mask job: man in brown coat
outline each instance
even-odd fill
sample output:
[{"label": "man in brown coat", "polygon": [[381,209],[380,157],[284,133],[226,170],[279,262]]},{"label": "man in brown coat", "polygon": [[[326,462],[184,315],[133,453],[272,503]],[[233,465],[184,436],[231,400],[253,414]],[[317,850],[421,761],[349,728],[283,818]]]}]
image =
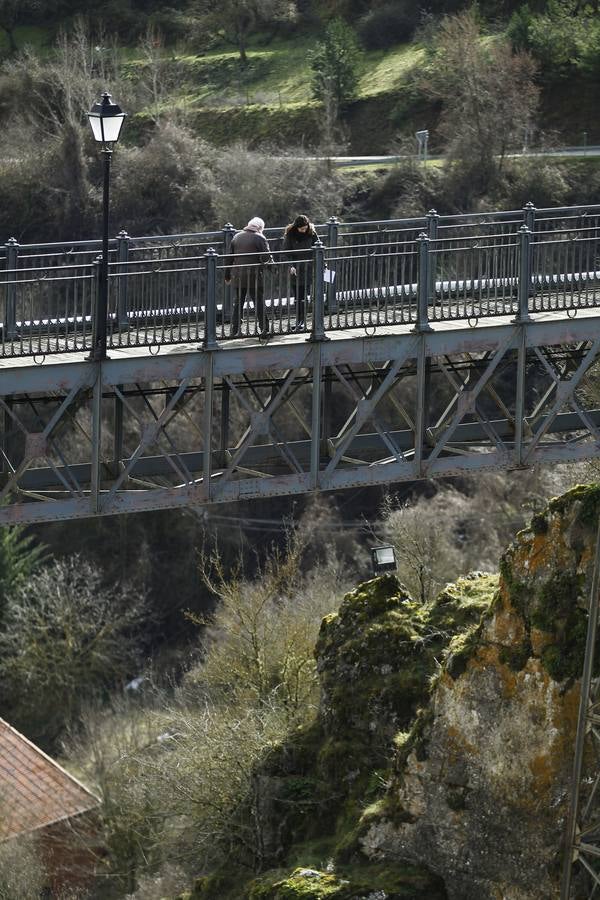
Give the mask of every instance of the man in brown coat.
[{"label": "man in brown coat", "polygon": [[263,233],[265,223],[260,217],[252,217],[245,228],[235,234],[232,240],[230,254],[225,261],[225,284],[233,282],[235,289],[231,328],[231,336],[239,336],[241,332],[241,324],[245,299],[254,300],[258,326],[262,336],[269,333],[269,324],[266,316],[264,300],[264,266],[275,264],[267,240]]}]

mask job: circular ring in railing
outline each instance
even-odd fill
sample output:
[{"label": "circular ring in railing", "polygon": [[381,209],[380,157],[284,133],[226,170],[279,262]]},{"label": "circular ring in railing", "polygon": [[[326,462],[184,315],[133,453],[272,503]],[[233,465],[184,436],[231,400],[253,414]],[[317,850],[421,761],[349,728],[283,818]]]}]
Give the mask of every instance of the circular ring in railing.
[{"label": "circular ring in railing", "polygon": [[575,318],[578,312],[578,311],[577,307],[572,309],[567,309],[566,312],[568,318],[573,319]]},{"label": "circular ring in railing", "polygon": [[33,357],[33,361],[35,365],[37,365],[42,366],[45,361],[46,355],[42,353],[43,354],[34,354]]},{"label": "circular ring in railing", "polygon": [[149,349],[150,355],[156,355],[160,352],[161,346],[158,342],[154,342],[149,345]]},{"label": "circular ring in railing", "polygon": [[364,326],[364,330],[366,335],[369,336],[374,336],[376,332],[376,325],[367,325],[369,326]]},{"label": "circular ring in railing", "polygon": [[475,316],[470,316],[472,317],[468,317],[467,322],[469,326],[469,327],[473,328],[477,327],[479,319],[479,317]]}]

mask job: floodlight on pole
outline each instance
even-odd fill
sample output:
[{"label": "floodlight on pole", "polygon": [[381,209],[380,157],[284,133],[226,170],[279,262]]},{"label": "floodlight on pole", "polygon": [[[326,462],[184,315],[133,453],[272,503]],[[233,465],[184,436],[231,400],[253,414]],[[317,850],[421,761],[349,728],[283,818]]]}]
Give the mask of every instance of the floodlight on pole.
[{"label": "floodlight on pole", "polygon": [[378,547],[371,549],[373,571],[376,575],[388,571],[395,571],[397,567],[394,547],[390,545]]}]

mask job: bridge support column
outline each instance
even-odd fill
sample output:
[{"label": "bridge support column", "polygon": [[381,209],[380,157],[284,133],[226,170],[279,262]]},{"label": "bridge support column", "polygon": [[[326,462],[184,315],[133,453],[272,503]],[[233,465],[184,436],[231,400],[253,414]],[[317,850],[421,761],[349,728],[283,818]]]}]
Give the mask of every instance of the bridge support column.
[{"label": "bridge support column", "polygon": [[0,472],[5,472],[10,473],[11,450],[10,443],[10,433],[12,430],[12,421],[10,413],[12,406],[12,398],[8,397],[5,399],[6,407],[2,413],[3,425],[2,436],[2,450],[3,454],[0,460]]},{"label": "bridge support column", "polygon": [[210,351],[207,355],[204,379],[204,400],[203,423],[202,429],[204,438],[203,455],[203,478],[204,498],[206,502],[210,502],[211,498],[212,461],[212,438],[213,416],[214,378],[214,353]]},{"label": "bridge support column", "polygon": [[311,475],[311,490],[319,490],[319,479],[321,444],[322,404],[322,380],[321,343],[316,343],[313,350],[313,373],[312,396],[310,469]]},{"label": "bridge support column", "polygon": [[[113,462],[116,468],[122,460],[123,452],[123,420],[124,412],[123,401],[117,393],[114,398],[113,419],[114,436],[113,437]],[[123,384],[117,385],[117,390],[121,395],[123,391]]]},{"label": "bridge support column", "polygon": [[417,382],[414,455],[415,477],[422,477],[424,473],[423,455],[427,422],[427,390],[431,363],[426,354],[426,337],[424,333],[420,338],[417,353]]},{"label": "bridge support column", "polygon": [[525,413],[525,379],[526,357],[526,326],[520,325],[520,336],[517,354],[517,375],[515,405],[515,446],[514,451],[515,459],[515,463],[517,467],[523,466],[523,421]]},{"label": "bridge support column", "polygon": [[222,460],[221,465],[226,465],[226,454],[229,444],[229,421],[230,399],[230,388],[228,383],[224,377],[221,381],[221,421],[220,444],[220,453]]},{"label": "bridge support column", "polygon": [[101,466],[102,420],[102,367],[100,363],[96,363],[96,378],[93,386],[92,397],[92,436],[91,459],[91,477],[90,484],[91,492],[90,499],[92,511],[96,515],[100,509]]}]

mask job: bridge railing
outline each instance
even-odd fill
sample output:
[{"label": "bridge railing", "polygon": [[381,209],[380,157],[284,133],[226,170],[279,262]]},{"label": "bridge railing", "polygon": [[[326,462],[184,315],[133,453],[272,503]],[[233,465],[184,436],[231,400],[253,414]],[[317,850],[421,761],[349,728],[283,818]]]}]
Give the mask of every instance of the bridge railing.
[{"label": "bridge railing", "polygon": [[[535,209],[531,203],[521,210],[439,215],[432,209],[427,215],[411,218],[342,222],[334,217],[316,225],[317,234],[327,247],[343,246],[360,248],[364,244],[404,243],[425,230],[430,238],[468,236],[488,234],[507,234],[525,224],[533,231],[555,230],[568,227],[577,229],[600,219],[600,205]],[[150,260],[201,255],[211,248],[222,254],[227,252],[235,227],[228,222],[219,230],[162,235],[132,236],[123,231],[109,241],[109,255],[111,262],[146,259]],[[102,246],[99,240],[70,241],[21,244],[11,237],[0,249],[0,270],[15,269],[17,259],[19,267],[35,269],[91,263],[101,252]],[[264,230],[273,251],[279,251],[284,231],[283,227],[270,227]]]},{"label": "bridge railing", "polygon": [[570,233],[563,231],[546,231],[531,238],[531,286],[529,306],[531,312],[562,310],[570,313],[580,309],[600,306],[600,230],[597,223]]},{"label": "bridge railing", "polygon": [[429,321],[438,322],[463,319],[474,320],[494,316],[511,314],[517,312],[517,297],[519,266],[519,243],[514,232],[510,235],[502,233],[486,234],[475,237],[465,236],[440,238],[428,241],[428,248],[430,289],[428,299],[430,304]]},{"label": "bridge railing", "polygon": [[5,357],[16,356],[41,356],[69,351],[85,351],[90,349],[93,313],[97,289],[97,265],[89,263],[55,265],[52,269],[7,269],[1,273],[0,300],[2,327],[0,334],[0,355]]},{"label": "bridge railing", "polygon": [[109,348],[171,344],[182,344],[203,340],[205,315],[208,301],[207,272],[207,257],[197,255],[156,258],[152,261],[131,259],[112,265],[109,270],[109,289],[107,343]]},{"label": "bridge railing", "polygon": [[[512,210],[485,221],[473,216],[440,217],[433,210],[423,219],[370,224],[329,222],[320,229],[328,241],[315,247],[311,257],[273,251],[274,265],[252,269],[246,285],[249,298],[235,321],[239,293],[235,277],[230,285],[225,283],[225,257],[193,234],[139,240],[122,233],[110,248],[107,341],[108,348],[230,340],[238,330],[242,335],[259,335],[264,325],[259,302],[263,299],[270,330],[277,335],[300,331],[317,335],[346,329],[409,325],[422,327],[455,320],[473,320],[500,315],[523,315],[560,309],[570,314],[585,307],[600,307],[600,208],[594,207],[535,210],[530,204],[520,217]],[[98,257],[93,242],[83,242],[64,255],[55,245],[40,246],[38,255],[8,241],[4,269],[0,269],[0,356],[30,356],[90,350],[98,282]],[[208,236],[223,239],[219,247],[228,246],[235,229],[228,226]]]},{"label": "bridge railing", "polygon": [[326,331],[333,331],[359,327],[369,328],[378,325],[410,324],[416,322],[416,307],[418,272],[418,241],[402,241],[397,246],[364,244],[361,253],[354,250],[349,254],[344,246],[329,249],[325,255],[326,269],[324,273],[325,286],[324,319]]}]

